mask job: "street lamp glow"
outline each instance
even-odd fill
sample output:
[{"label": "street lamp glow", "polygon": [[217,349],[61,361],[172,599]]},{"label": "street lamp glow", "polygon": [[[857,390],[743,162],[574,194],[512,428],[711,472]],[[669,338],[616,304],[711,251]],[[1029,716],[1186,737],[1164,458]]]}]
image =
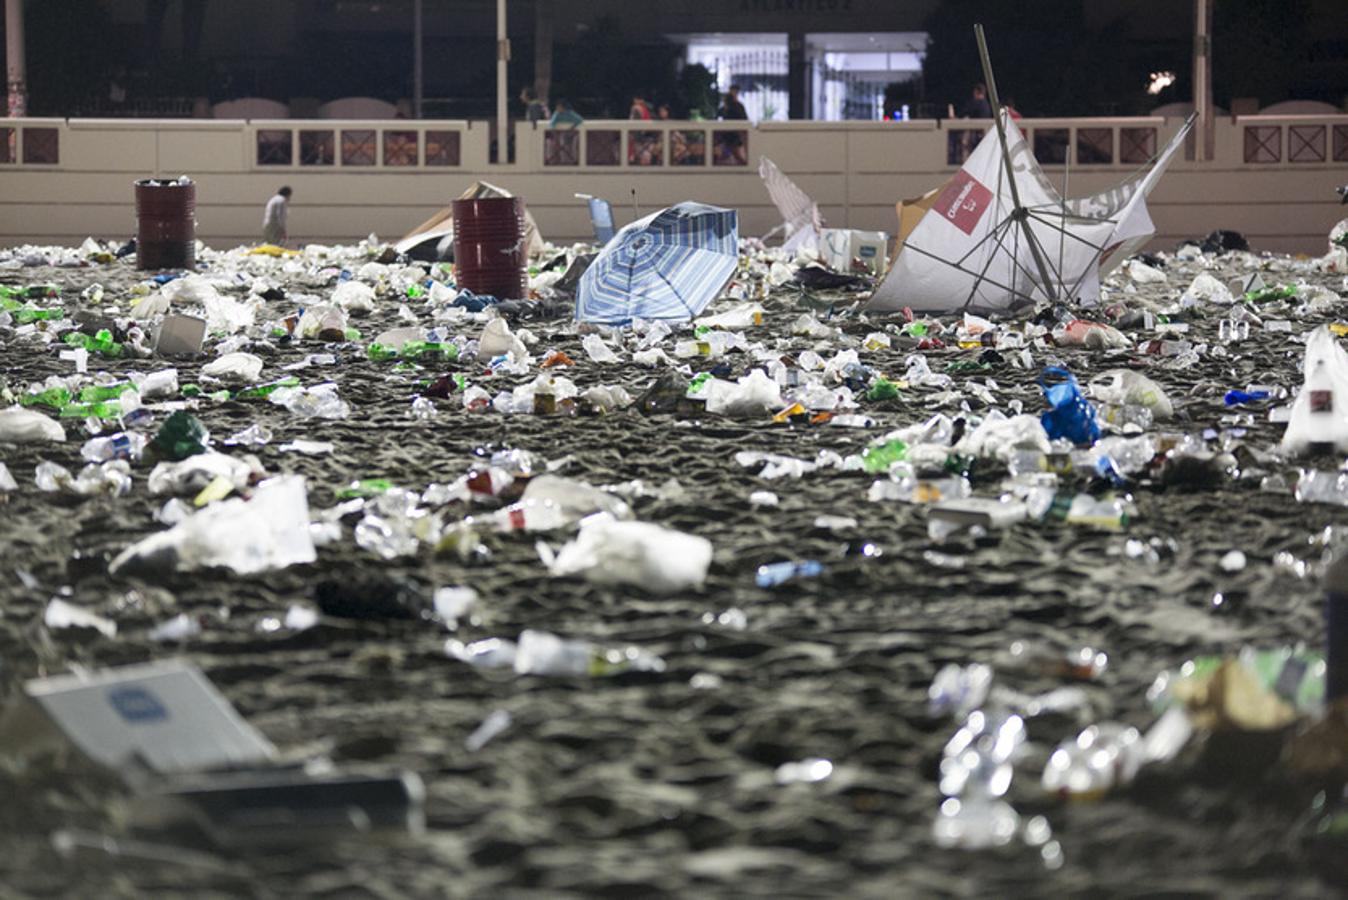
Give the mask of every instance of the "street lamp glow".
[{"label": "street lamp glow", "polygon": [[1172,71],[1150,72],[1147,90],[1148,95],[1157,95],[1166,88],[1175,83],[1177,75]]}]

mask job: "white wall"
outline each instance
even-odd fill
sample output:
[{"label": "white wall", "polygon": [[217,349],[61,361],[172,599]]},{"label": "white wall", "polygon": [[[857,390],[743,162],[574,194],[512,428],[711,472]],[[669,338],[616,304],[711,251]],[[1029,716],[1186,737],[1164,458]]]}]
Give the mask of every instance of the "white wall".
[{"label": "white wall", "polygon": [[[61,154],[58,163],[0,162],[0,245],[34,242],[76,244],[89,235],[124,238],[135,232],[132,182],[140,177],[191,175],[198,183],[198,236],[214,246],[258,241],[262,206],[283,182],[296,189],[291,214],[291,235],[302,241],[336,242],[359,239],[372,232],[389,239],[401,236],[479,179],[494,182],[524,197],[545,236],[556,243],[589,237],[588,215],[576,191],[610,199],[619,225],[630,220],[633,188],[643,213],[687,198],[740,209],[742,234],[763,234],[778,221],[756,173],[758,156],[769,156],[818,202],[831,225],[894,231],[894,202],[937,186],[956,168],[946,161],[948,129],[928,120],[902,123],[765,123],[747,129],[747,166],[674,166],[669,164],[669,132],[685,129],[705,132],[709,146],[714,132],[744,128],[744,123],[682,123],[586,122],[580,147],[597,132],[657,131],[665,142],[663,165],[646,168],[630,165],[624,150],[616,166],[544,164],[545,129],[516,125],[516,164],[489,165],[490,129],[483,123],[436,121],[0,120],[0,144],[13,128],[21,157],[26,129],[55,129]],[[1150,201],[1161,248],[1220,227],[1244,232],[1257,249],[1323,254],[1327,232],[1344,214],[1332,189],[1345,180],[1345,162],[1289,162],[1294,133],[1322,137],[1328,161],[1338,152],[1348,158],[1348,117],[1224,117],[1217,125],[1217,159],[1207,164],[1176,160]],[[339,155],[342,131],[413,131],[420,147],[416,166],[393,167],[378,154],[374,166],[271,164],[257,162],[258,131],[332,131]],[[1119,128],[1156,128],[1158,148],[1180,123],[1161,119],[1024,120],[1022,128],[1112,129],[1117,146]],[[1070,167],[1071,196],[1107,189],[1138,168],[1117,162]],[[459,165],[426,166],[426,134],[451,131],[459,137]],[[1274,129],[1280,163],[1245,162],[1246,128]],[[1058,165],[1047,172],[1060,187],[1069,173]],[[945,124],[958,128],[979,124],[958,121]]]}]

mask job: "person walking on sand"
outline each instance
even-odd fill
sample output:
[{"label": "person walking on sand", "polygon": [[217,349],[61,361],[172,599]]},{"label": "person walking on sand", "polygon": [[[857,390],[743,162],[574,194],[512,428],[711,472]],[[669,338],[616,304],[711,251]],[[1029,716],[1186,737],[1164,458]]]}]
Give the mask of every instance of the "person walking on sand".
[{"label": "person walking on sand", "polygon": [[279,246],[283,246],[288,239],[287,222],[288,203],[293,192],[289,186],[282,186],[266,205],[263,223],[263,237],[265,243]]}]

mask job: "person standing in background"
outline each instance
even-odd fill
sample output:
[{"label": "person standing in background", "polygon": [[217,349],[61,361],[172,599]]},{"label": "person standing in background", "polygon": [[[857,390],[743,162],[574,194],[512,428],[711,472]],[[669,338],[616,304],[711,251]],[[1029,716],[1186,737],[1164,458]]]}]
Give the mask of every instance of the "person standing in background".
[{"label": "person standing in background", "polygon": [[265,243],[283,246],[288,238],[287,222],[288,204],[293,192],[289,186],[282,186],[266,205],[263,224],[263,237]]},{"label": "person standing in background", "polygon": [[992,115],[991,105],[988,100],[986,88],[981,82],[972,87],[971,94],[962,111],[962,117],[977,119],[990,119]]},{"label": "person standing in background", "polygon": [[720,118],[724,120],[748,120],[748,114],[743,104],[739,99],[739,86],[732,85],[725,94],[719,113]]},{"label": "person standing in background", "polygon": [[526,120],[531,123],[543,122],[549,120],[549,112],[545,103],[539,99],[535,90],[532,86],[526,86],[521,90],[520,99],[526,106]]},{"label": "person standing in background", "polygon": [[633,95],[629,112],[629,119],[636,120],[643,120],[648,121],[653,119],[653,114],[647,101],[641,95]]},{"label": "person standing in background", "polygon": [[562,125],[569,124],[573,129],[584,123],[584,119],[570,106],[569,102],[563,99],[558,99],[555,105],[555,110],[549,123],[549,127],[556,128]]}]

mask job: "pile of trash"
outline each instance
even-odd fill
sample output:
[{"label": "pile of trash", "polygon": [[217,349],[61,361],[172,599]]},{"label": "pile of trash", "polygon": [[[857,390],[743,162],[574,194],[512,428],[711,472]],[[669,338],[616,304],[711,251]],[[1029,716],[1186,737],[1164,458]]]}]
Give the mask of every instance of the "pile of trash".
[{"label": "pile of trash", "polygon": [[[607,248],[543,246],[529,273],[530,298],[494,298],[459,288],[451,264],[413,261],[378,241],[270,253],[197,247],[197,270],[142,277],[107,244],[0,251],[0,506],[34,516],[78,515],[97,538],[59,536],[52,550],[79,562],[7,560],[20,577],[14,603],[71,582],[40,606],[43,632],[187,651],[216,631],[310,639],[404,621],[434,638],[445,679],[580,681],[579,692],[609,684],[716,692],[754,668],[752,636],[767,642],[786,607],[851,597],[869,604],[903,589],[913,604],[1040,593],[1016,572],[1064,566],[1087,546],[1104,591],[1123,573],[1174,561],[1185,536],[1158,531],[1168,505],[1234,521],[1223,554],[1185,560],[1228,591],[1167,598],[1231,640],[1203,634],[1150,650],[1156,683],[1144,697],[1111,680],[1128,628],[1101,615],[1091,646],[1058,653],[1025,649],[943,665],[930,683],[930,714],[956,723],[939,753],[932,843],[944,848],[1030,847],[1050,870],[1073,861],[1056,805],[1117,799],[1157,772],[1217,772],[1255,745],[1280,783],[1317,795],[1316,840],[1343,842],[1347,590],[1330,585],[1327,617],[1299,606],[1297,623],[1273,628],[1242,611],[1250,590],[1312,583],[1348,551],[1338,531],[1307,530],[1348,504],[1348,267],[1340,224],[1325,258],[1276,257],[1195,244],[1130,259],[1104,278],[1094,299],[1065,297],[1003,314],[884,312],[866,306],[884,273],[825,246],[768,247],[694,203],[653,216],[693,217],[715,237],[694,278],[658,292],[614,293],[620,265],[644,265],[640,231],[621,230]],[[0,739],[22,732],[25,758],[62,739],[123,780],[136,829],[174,829],[188,817],[224,846],[277,840],[276,829],[251,826],[284,811],[296,832],[422,830],[426,790],[410,769],[347,773],[318,754],[287,766],[192,665],[175,661],[43,677],[7,636],[0,643],[12,703]],[[268,596],[267,615],[168,604],[148,627],[88,598],[135,584],[220,600],[210,583]],[[804,740],[793,763],[771,750],[773,786],[802,794],[847,772]],[[679,604],[716,605],[680,636],[622,626],[638,615],[666,616]],[[467,755],[514,731],[510,712],[483,708],[462,741]],[[1202,497],[1263,509],[1281,530],[1250,545],[1241,514]],[[817,658],[853,633],[820,612]],[[550,615],[558,596],[592,599],[593,615]],[[745,658],[698,656],[732,631]],[[969,587],[1001,564],[997,594]],[[865,628],[903,632],[901,612]],[[363,809],[367,827],[334,813],[335,806]],[[1082,630],[1062,609],[1048,625]],[[1323,559],[1293,553],[1309,539]],[[46,658],[44,673],[77,662]]]}]

